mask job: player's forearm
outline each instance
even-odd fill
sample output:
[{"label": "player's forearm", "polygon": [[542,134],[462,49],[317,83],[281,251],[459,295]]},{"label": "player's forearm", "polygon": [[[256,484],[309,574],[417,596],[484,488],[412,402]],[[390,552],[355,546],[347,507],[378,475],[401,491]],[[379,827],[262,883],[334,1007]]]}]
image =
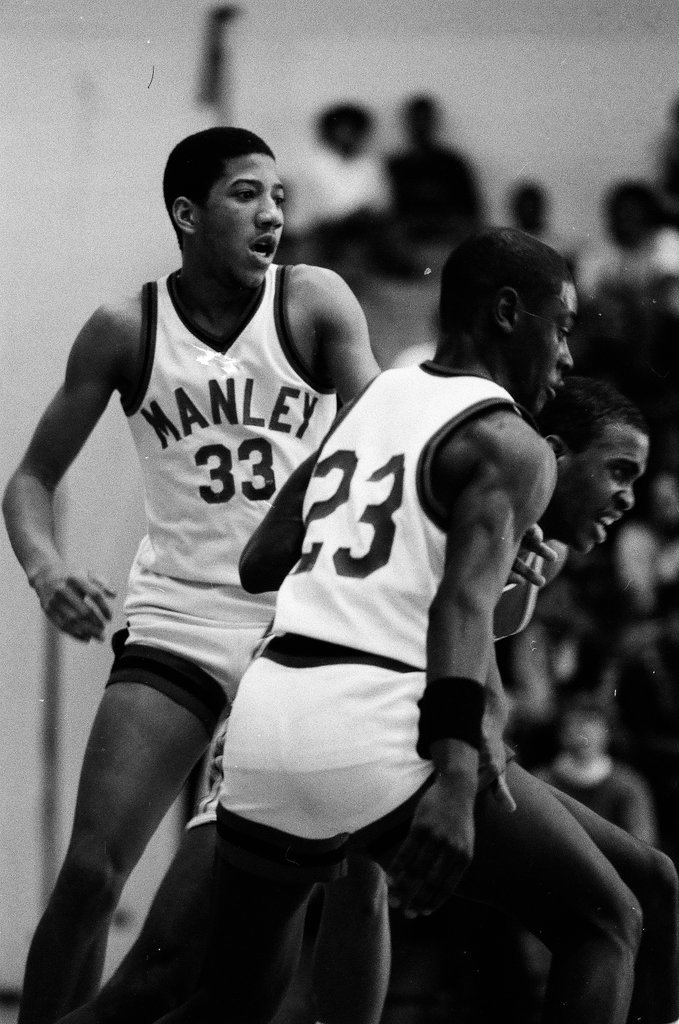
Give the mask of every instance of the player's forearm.
[{"label": "player's forearm", "polygon": [[11,545],[31,584],[42,574],[49,571],[61,561],[56,543],[54,513],[54,494],[37,477],[18,469],[9,481],[3,499],[3,514]]},{"label": "player's forearm", "polygon": [[464,741],[453,739],[439,739],[430,744],[430,755],[439,775],[449,778],[462,792],[468,791],[471,799],[476,795],[479,758],[479,752],[471,745]]},{"label": "player's forearm", "polygon": [[443,598],[440,594],[431,605],[427,636],[427,680],[451,676],[457,676],[475,679],[484,685],[492,657],[493,617],[493,606],[486,593],[465,593],[461,591],[458,595],[450,594]]}]

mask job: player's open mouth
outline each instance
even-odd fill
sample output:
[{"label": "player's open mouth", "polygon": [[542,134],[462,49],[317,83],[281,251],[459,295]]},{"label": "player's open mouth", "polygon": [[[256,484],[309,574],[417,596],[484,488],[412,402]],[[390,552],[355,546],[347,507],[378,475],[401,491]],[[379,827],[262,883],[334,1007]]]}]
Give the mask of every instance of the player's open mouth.
[{"label": "player's open mouth", "polygon": [[276,248],[276,239],[272,236],[268,236],[257,239],[250,247],[250,250],[258,256],[266,260],[271,259],[275,252]]},{"label": "player's open mouth", "polygon": [[598,543],[603,542],[606,538],[609,527],[619,519],[619,515],[615,514],[610,514],[599,517],[595,522],[595,526],[597,531]]}]

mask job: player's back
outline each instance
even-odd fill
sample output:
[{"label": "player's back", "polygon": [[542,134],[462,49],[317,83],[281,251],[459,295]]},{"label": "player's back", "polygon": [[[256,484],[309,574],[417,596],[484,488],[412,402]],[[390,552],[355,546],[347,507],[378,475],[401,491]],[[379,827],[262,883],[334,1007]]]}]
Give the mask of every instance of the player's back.
[{"label": "player's back", "polygon": [[425,669],[428,610],[442,577],[446,542],[446,510],[440,507],[429,485],[431,462],[440,443],[469,418],[498,407],[516,407],[507,391],[486,378],[458,373],[428,362],[416,367],[390,370],[381,374],[343,417],[323,445],[304,501],[305,534],[302,557],[282,586],[278,596],[275,629],[276,633],[297,633],[404,663],[418,669]]}]

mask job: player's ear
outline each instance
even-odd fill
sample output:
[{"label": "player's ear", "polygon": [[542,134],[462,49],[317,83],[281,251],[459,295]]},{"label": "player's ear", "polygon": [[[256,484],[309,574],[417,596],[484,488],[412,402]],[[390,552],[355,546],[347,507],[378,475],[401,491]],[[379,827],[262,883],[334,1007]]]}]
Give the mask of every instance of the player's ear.
[{"label": "player's ear", "polygon": [[557,459],[566,454],[571,450],[564,439],[558,435],[554,434],[545,435],[545,439],[552,448]]},{"label": "player's ear", "polygon": [[493,318],[498,328],[505,334],[511,334],[516,326],[520,310],[520,302],[518,293],[513,287],[505,286],[497,291],[494,297],[493,310]]},{"label": "player's ear", "polygon": [[198,210],[196,204],[191,200],[183,196],[179,196],[173,201],[172,208],[172,217],[178,229],[186,234],[194,234],[198,218]]}]

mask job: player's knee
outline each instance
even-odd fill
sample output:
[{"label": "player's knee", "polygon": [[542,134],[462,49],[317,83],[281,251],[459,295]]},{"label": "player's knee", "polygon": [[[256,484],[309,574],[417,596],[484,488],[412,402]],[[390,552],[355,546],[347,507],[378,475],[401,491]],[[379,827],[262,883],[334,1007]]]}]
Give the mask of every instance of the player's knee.
[{"label": "player's knee", "polygon": [[679,879],[675,865],[669,856],[654,848],[648,847],[646,851],[645,876],[646,891],[644,903],[653,914],[664,913],[674,920],[679,904]]},{"label": "player's knee", "polygon": [[616,950],[621,958],[635,960],[641,942],[643,927],[643,915],[641,906],[635,895],[626,886],[621,886],[609,900],[597,901],[595,923],[606,942]]},{"label": "player's knee", "polygon": [[118,902],[127,874],[118,867],[103,842],[93,842],[85,840],[72,842],[60,873],[58,885],[62,892],[74,901],[74,908],[79,908],[83,914],[91,913],[96,916],[112,912]]},{"label": "player's knee", "polygon": [[623,969],[632,969],[641,941],[643,925],[643,914],[639,900],[621,881],[619,885],[609,885],[599,891],[593,891],[583,902],[576,901],[568,908],[549,944],[554,954],[585,943],[606,950],[608,955],[614,957]]}]

